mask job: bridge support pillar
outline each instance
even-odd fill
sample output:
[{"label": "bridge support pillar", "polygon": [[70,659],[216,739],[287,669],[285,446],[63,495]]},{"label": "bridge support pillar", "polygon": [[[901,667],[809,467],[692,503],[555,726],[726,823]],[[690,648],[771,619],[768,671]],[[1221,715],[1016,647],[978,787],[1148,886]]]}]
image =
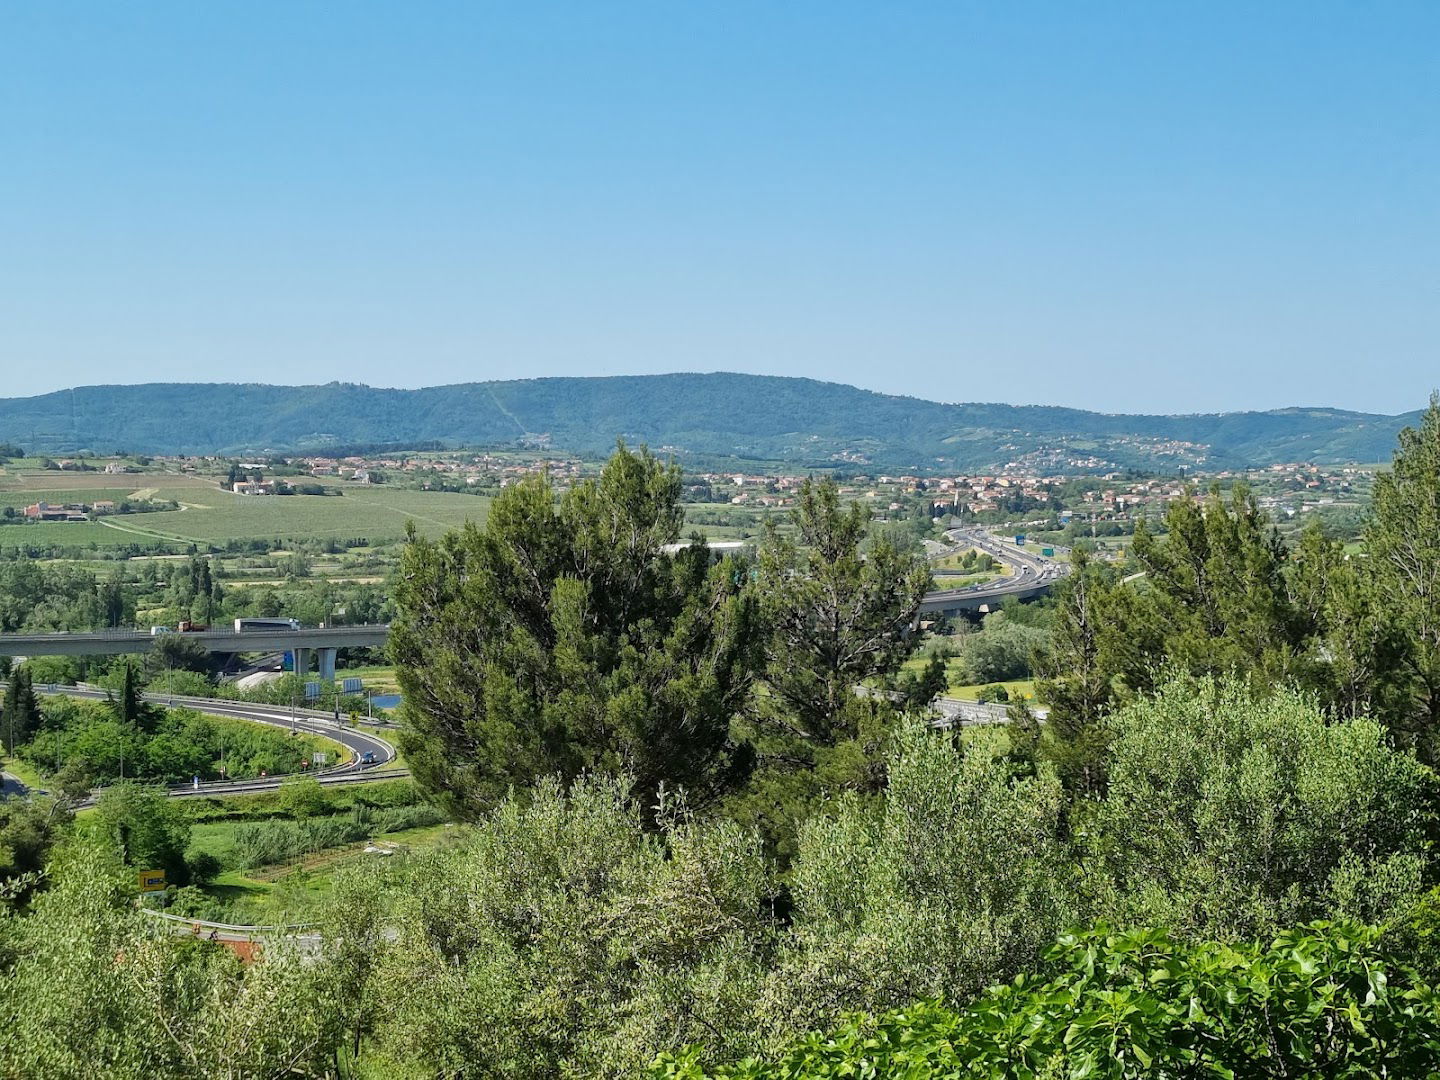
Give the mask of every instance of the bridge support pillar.
[{"label": "bridge support pillar", "polygon": [[333,682],[336,676],[336,670],[337,648],[330,648],[322,647],[317,650],[318,664],[318,673],[321,680]]},{"label": "bridge support pillar", "polygon": [[294,662],[294,673],[302,677],[309,674],[311,664],[312,650],[307,648],[297,648],[293,650]]}]

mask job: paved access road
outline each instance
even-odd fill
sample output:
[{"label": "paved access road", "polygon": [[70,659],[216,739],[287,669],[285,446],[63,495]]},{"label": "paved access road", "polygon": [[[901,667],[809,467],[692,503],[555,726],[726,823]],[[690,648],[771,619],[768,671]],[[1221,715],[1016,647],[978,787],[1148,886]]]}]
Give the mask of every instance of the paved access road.
[{"label": "paved access road", "polygon": [[[408,775],[408,771],[394,766],[397,756],[394,746],[380,735],[349,726],[347,722],[335,723],[331,714],[298,709],[293,717],[290,710],[270,705],[215,699],[153,694],[144,695],[148,702],[192,708],[206,714],[261,723],[287,730],[319,735],[339,743],[352,752],[348,761],[309,772],[322,783],[340,783],[397,778]],[[247,793],[278,789],[287,776],[274,776],[254,779],[204,782],[170,788],[169,795],[176,797]],[[38,693],[47,694],[57,693],[89,699],[104,699],[108,692],[87,687],[36,687]],[[362,764],[361,759],[366,752],[374,755],[374,764]]]}]

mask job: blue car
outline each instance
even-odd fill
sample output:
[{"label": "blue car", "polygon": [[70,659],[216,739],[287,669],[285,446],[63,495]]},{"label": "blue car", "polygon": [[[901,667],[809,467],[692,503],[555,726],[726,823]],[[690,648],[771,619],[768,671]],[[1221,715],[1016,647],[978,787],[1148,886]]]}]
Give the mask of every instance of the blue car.
[{"label": "blue car", "polygon": [[367,751],[362,754],[360,758],[360,763],[363,765],[372,765],[376,763],[376,758],[374,752]]}]

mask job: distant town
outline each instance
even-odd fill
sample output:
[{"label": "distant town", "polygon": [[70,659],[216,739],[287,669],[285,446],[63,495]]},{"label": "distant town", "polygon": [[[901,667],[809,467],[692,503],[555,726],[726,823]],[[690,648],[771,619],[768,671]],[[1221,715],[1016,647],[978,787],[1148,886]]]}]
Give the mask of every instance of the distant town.
[{"label": "distant town", "polygon": [[[1017,461],[994,473],[956,476],[945,472],[870,475],[850,467],[835,470],[843,497],[865,501],[882,514],[907,509],[915,501],[928,502],[932,518],[948,515],[990,524],[1038,512],[1056,513],[1062,525],[1076,519],[1094,523],[1123,522],[1161,513],[1166,504],[1179,498],[1202,498],[1209,485],[1243,482],[1256,492],[1259,504],[1281,521],[1330,507],[1359,506],[1367,496],[1375,470],[1357,465],[1327,466],[1298,462],[1247,470],[1204,471],[1182,467],[1164,476],[1131,471],[1038,473]],[[352,487],[384,484],[421,490],[493,494],[528,476],[545,473],[561,488],[598,470],[598,462],[542,451],[509,450],[490,452],[389,452],[377,455],[256,456],[249,458],[166,456],[109,459],[31,459],[36,466],[65,473],[97,473],[107,478],[151,473],[213,477],[220,487],[242,497],[341,494]],[[786,510],[794,506],[795,494],[810,472],[710,471],[685,473],[685,501],[748,511]],[[108,515],[177,509],[175,501],[149,499],[142,487],[130,499],[82,501],[39,499],[22,507],[5,507],[1,520],[13,522],[84,522]]]}]

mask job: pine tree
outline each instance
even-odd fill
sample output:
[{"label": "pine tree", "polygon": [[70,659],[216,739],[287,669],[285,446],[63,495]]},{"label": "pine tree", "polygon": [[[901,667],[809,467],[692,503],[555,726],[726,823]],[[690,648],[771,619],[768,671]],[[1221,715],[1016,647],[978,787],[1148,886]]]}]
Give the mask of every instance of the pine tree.
[{"label": "pine tree", "polygon": [[1041,665],[1036,694],[1049,704],[1048,722],[1059,738],[1075,738],[1098,723],[1110,708],[1115,696],[1114,677],[1116,673],[1104,654],[1105,605],[1111,596],[1103,569],[1079,549],[1072,554],[1073,571],[1060,587],[1050,649],[1037,659]]},{"label": "pine tree", "polygon": [[1440,755],[1440,632],[1440,396],[1434,394],[1419,426],[1401,431],[1391,470],[1375,477],[1371,520],[1364,537],[1377,615],[1397,636],[1403,650],[1398,678],[1406,693],[1394,725],[1414,737],[1432,760]]},{"label": "pine tree", "polygon": [[1130,690],[1150,691],[1159,672],[1167,665],[1197,676],[1239,672],[1261,683],[1298,680],[1307,672],[1306,620],[1292,598],[1288,550],[1246,486],[1237,484],[1226,501],[1216,487],[1202,505],[1187,497],[1170,502],[1164,518],[1165,537],[1159,539],[1140,521],[1135,530],[1131,552],[1145,572],[1134,588],[1117,590],[1107,604],[1099,649]]},{"label": "pine tree", "polygon": [[771,527],[760,556],[758,582],[769,635],[765,681],[769,694],[757,720],[773,734],[805,744],[827,746],[856,736],[860,715],[869,708],[854,690],[868,679],[896,673],[911,649],[911,627],[931,578],[921,555],[901,551],[887,533],[867,538],[869,511],[857,502],[843,508],[835,480],[828,477],[818,482],[807,480],[800,489],[793,518],[797,534],[788,536]]},{"label": "pine tree", "polygon": [[405,697],[403,746],[416,780],[456,815],[477,817],[515,788],[527,789],[543,777],[558,775],[567,782],[589,770],[632,776],[641,807],[653,809],[661,789],[683,788],[692,806],[703,805],[737,787],[749,770],[752,752],[732,739],[731,723],[746,704],[759,659],[760,627],[746,569],[733,558],[711,567],[709,549],[699,542],[672,551],[683,521],[679,470],[621,445],[597,479],[581,482],[559,499],[547,477],[537,477],[507,488],[493,504],[485,527],[467,526],[432,543],[412,535],[402,560],[390,646]]}]

